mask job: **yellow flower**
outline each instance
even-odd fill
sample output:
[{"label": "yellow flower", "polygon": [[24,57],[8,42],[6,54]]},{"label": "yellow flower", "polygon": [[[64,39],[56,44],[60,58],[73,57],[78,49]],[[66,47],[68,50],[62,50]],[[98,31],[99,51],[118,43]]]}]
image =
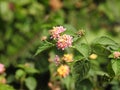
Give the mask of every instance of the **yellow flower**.
[{"label": "yellow flower", "polygon": [[97,54],[91,54],[89,57],[89,58],[94,60],[95,59],[98,57]]},{"label": "yellow flower", "polygon": [[57,71],[60,76],[65,78],[65,77],[69,75],[70,70],[68,65],[61,65],[57,70]]},{"label": "yellow flower", "polygon": [[64,57],[63,55],[62,60],[64,60],[66,62],[72,62],[73,60],[73,54],[64,54]]}]

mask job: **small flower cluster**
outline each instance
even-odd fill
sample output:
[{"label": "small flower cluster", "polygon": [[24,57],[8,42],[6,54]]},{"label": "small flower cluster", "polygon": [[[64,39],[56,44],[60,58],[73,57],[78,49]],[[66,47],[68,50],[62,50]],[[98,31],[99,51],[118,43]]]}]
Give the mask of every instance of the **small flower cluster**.
[{"label": "small flower cluster", "polygon": [[73,38],[72,36],[65,34],[61,35],[61,33],[62,33],[67,29],[62,26],[57,26],[59,27],[54,27],[52,28],[54,29],[50,30],[51,38],[55,40],[56,38],[57,42],[56,44],[58,48],[58,49],[62,49],[63,50],[68,47],[71,47],[72,46]]},{"label": "small flower cluster", "polygon": [[72,62],[73,60],[73,54],[64,54],[64,57],[63,55],[62,60],[64,60],[66,62]]},{"label": "small flower cluster", "polygon": [[[74,61],[73,60],[73,55],[71,54],[64,54],[62,58],[60,60],[60,58],[57,54],[55,57],[54,61],[57,67],[59,65],[58,69],[57,70],[58,75],[65,78],[65,77],[69,75],[70,71],[70,69],[68,65],[66,64],[65,63],[70,62]],[[64,61],[64,64],[63,63]]]},{"label": "small flower cluster", "polygon": [[120,58],[120,52],[116,51],[113,53],[114,58]]},{"label": "small flower cluster", "polygon": [[67,29],[62,26],[56,27],[58,26],[54,27],[52,28],[54,29],[50,30],[51,38],[55,39],[59,38],[60,34],[66,30]]},{"label": "small flower cluster", "polygon": [[63,50],[68,47],[72,46],[72,37],[69,35],[64,34],[64,35],[59,37],[57,43],[57,45],[58,49],[62,49]]},{"label": "small flower cluster", "polygon": [[60,76],[65,78],[65,77],[69,75],[70,71],[69,66],[67,65],[61,65],[57,70],[57,71]]}]

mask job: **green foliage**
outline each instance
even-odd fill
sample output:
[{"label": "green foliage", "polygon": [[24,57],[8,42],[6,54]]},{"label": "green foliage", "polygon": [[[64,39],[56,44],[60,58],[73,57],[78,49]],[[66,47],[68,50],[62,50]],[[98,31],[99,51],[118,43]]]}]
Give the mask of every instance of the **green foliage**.
[{"label": "green foliage", "polygon": [[16,79],[20,79],[22,77],[26,74],[23,70],[19,69],[20,70],[17,70],[15,75]]},{"label": "green foliage", "polygon": [[[73,70],[72,71],[73,71],[73,76],[75,78],[75,90],[83,89],[82,90],[88,90],[88,87],[85,87],[81,85],[84,82],[82,80],[84,80],[85,77],[86,77],[89,71],[90,68],[90,62],[88,60],[79,60],[79,61],[77,61],[74,63],[74,65],[73,65]],[[89,83],[89,82],[88,82]],[[89,84],[88,85],[89,85]],[[90,89],[90,88],[89,88]]]},{"label": "green foliage", "polygon": [[[76,81],[75,88],[76,86],[75,90],[93,90],[93,86],[92,82],[88,79],[83,79],[85,80],[79,81],[80,80]],[[86,88],[86,86],[87,86],[87,87]]]},{"label": "green foliage", "polygon": [[[119,16],[120,18],[120,13],[118,13],[120,10],[120,6],[119,8],[120,2],[117,0],[111,0],[111,2],[108,0],[106,0],[106,3],[102,4],[99,6],[99,10],[103,11],[109,18],[111,21],[115,21],[116,19],[120,19]],[[112,7],[115,6],[115,8]]]},{"label": "green foliage", "polygon": [[120,60],[111,60],[112,68],[115,74],[115,75],[119,76],[120,74]]},{"label": "green foliage", "polygon": [[76,35],[75,31],[76,33],[76,30],[73,26],[69,25],[68,26],[67,24],[63,26],[67,28],[67,30],[63,33],[70,35],[74,37]]},{"label": "green foliage", "polygon": [[90,54],[90,48],[87,44],[83,43],[79,44],[75,44],[73,47],[74,48],[80,52],[85,58],[88,58]]},{"label": "green foliage", "polygon": [[118,50],[119,46],[120,47],[118,43],[115,42],[115,41],[108,37],[104,36],[100,37],[94,40],[91,46],[93,48],[93,52],[96,53],[102,57],[100,58],[104,58],[104,59],[108,58],[108,54],[109,56],[112,50]]},{"label": "green foliage", "polygon": [[[30,74],[39,73],[39,71],[33,67],[28,65],[29,66],[22,65],[18,65],[19,68],[23,69],[26,73]],[[20,71],[20,73],[18,74],[24,73]]]},{"label": "green foliage", "polygon": [[54,46],[55,45],[47,41],[42,41],[44,42],[41,42],[37,51],[35,55],[39,54],[40,53],[45,50]]},{"label": "green foliage", "polygon": [[12,86],[4,84],[0,84],[0,90],[15,90]]},{"label": "green foliage", "polygon": [[107,71],[110,76],[113,77],[115,76],[115,72],[114,72],[112,67],[112,63],[109,63],[107,67]]},{"label": "green foliage", "polygon": [[31,90],[37,90],[35,89],[37,85],[36,79],[33,77],[28,77],[25,79],[25,83],[28,89]]},{"label": "green foliage", "polygon": [[80,61],[76,61],[73,66],[73,71],[72,69],[74,78],[76,78],[76,82],[78,79],[80,81],[84,79],[88,73],[90,68],[90,62],[87,60],[78,60]]},{"label": "green foliage", "polygon": [[99,44],[105,46],[107,46],[109,48],[113,49],[113,50],[117,48],[117,50],[119,46],[118,45],[116,42],[108,37],[104,36],[103,36],[99,38],[95,40],[94,40],[93,44]]},{"label": "green foliage", "polygon": [[[0,90],[12,90],[12,86],[16,89],[14,90],[22,89],[24,90],[26,87],[31,90],[37,90],[41,89],[48,90],[49,79],[52,84],[53,88],[57,87],[63,90],[67,88],[69,90],[75,90],[73,83],[77,84],[75,86],[77,90],[91,90],[92,86],[96,90],[100,89],[103,90],[108,87],[112,90],[119,90],[119,81],[120,70],[119,72],[120,67],[119,58],[114,58],[113,54],[116,50],[120,52],[120,39],[119,41],[120,35],[120,0],[74,0],[76,1],[70,0],[54,0],[59,2],[55,2],[51,0],[0,0],[0,63],[4,63],[6,70],[3,74],[0,74],[0,77],[6,77],[8,85],[4,84],[0,84]],[[49,39],[41,42],[41,37],[45,36],[49,38],[49,30],[51,30],[53,26],[59,26],[63,26],[68,29],[62,34],[67,34],[73,36],[73,46],[64,50],[58,50],[55,45],[57,44]],[[61,56],[68,53],[73,54],[73,62],[67,63],[61,60],[60,64],[61,63],[70,66],[70,75],[66,78],[62,78],[64,82],[61,82],[61,78],[59,78],[56,70],[58,68],[54,63],[54,56],[57,54]],[[79,36],[77,32],[82,29],[86,31],[85,36],[86,34],[87,44],[82,36]],[[98,57],[94,60],[89,57],[93,52]],[[45,82],[41,84],[42,88],[38,86],[40,81],[42,83],[41,78]],[[33,67],[32,65],[25,66],[25,63],[33,63]],[[51,72],[53,68],[55,70],[49,74],[45,75],[47,71],[48,74],[50,69]],[[74,83],[73,75],[77,79]],[[52,51],[52,55],[48,52]],[[52,64],[52,68],[48,66]],[[78,70],[79,74],[75,74],[78,72],[75,70]],[[50,2],[51,1],[54,3],[50,4]],[[41,79],[35,79],[39,77]],[[30,83],[33,81],[33,85]],[[37,46],[38,48],[36,52]]]}]

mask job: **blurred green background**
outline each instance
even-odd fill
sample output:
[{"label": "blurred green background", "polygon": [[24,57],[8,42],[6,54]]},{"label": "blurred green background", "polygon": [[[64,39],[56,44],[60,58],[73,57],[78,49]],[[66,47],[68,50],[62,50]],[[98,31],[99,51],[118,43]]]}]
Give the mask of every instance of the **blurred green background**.
[{"label": "blurred green background", "polygon": [[39,90],[47,90],[49,89],[45,89],[47,85],[50,75],[49,76],[48,60],[49,56],[48,53],[44,52],[42,54],[35,56],[34,55],[41,40],[45,36],[49,36],[48,30],[49,30],[54,26],[60,25],[64,26],[73,30],[77,30],[84,29],[87,33],[86,37],[87,37],[89,43],[94,39],[100,36],[108,36],[117,42],[120,43],[120,0],[0,0],[0,63],[6,64],[5,65],[7,69],[6,72],[7,73],[8,83],[12,85],[16,88],[19,88],[19,84],[13,79],[15,72],[17,68],[15,67],[19,64],[30,63],[34,63],[35,66],[40,72],[41,73],[35,76],[40,84],[42,89]]}]

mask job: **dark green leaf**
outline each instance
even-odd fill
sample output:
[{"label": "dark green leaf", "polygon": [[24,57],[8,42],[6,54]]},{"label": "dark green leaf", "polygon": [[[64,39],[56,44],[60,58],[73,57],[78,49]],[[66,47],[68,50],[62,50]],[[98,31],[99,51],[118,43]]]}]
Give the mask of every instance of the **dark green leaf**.
[{"label": "dark green leaf", "polygon": [[92,82],[88,79],[83,80],[81,81],[82,80],[77,80],[75,83],[75,90],[93,90],[93,86]]},{"label": "dark green leaf", "polygon": [[73,73],[73,77],[74,76],[76,80],[83,80],[85,76],[86,76],[90,68],[90,62],[87,60],[78,60],[80,61],[76,61],[73,66],[73,71],[72,69]]},{"label": "dark green leaf", "polygon": [[113,70],[112,65],[110,62],[107,67],[107,71],[110,76],[113,77],[115,76],[115,74]]},{"label": "dark green leaf", "polygon": [[110,51],[108,50],[103,46],[99,44],[95,44],[97,45],[92,46],[92,50],[95,51],[93,52],[100,56],[104,57],[108,57],[108,56],[110,53]]}]

